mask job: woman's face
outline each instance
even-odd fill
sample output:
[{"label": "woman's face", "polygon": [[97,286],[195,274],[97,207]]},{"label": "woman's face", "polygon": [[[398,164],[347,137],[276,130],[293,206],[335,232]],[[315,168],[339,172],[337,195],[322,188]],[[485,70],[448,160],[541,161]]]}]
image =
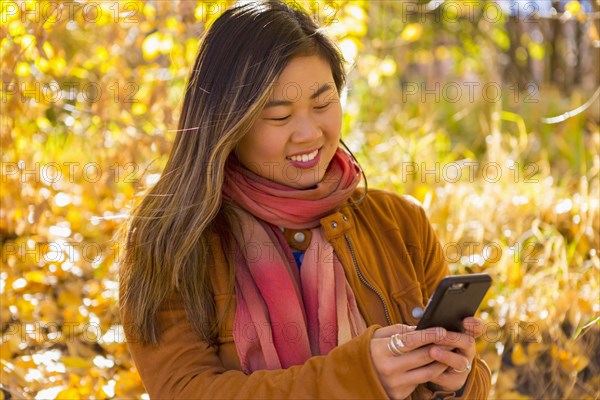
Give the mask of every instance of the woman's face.
[{"label": "woman's face", "polygon": [[342,110],[330,66],[323,58],[316,56],[294,57],[284,69],[276,83],[270,98],[251,130],[239,143],[236,152],[238,158],[247,168],[268,179],[288,186],[301,189],[310,188],[322,180],[326,170],[337,149],[341,132]]}]

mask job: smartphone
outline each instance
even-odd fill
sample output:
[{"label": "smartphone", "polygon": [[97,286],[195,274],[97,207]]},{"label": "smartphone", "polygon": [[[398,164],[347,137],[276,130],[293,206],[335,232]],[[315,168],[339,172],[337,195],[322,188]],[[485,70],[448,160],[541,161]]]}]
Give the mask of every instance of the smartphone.
[{"label": "smartphone", "polygon": [[491,276],[487,274],[467,274],[463,275],[458,275],[448,276],[442,279],[438,285],[435,292],[428,302],[422,317],[417,326],[417,330],[432,327],[443,327],[449,331],[460,332],[464,332],[462,321],[465,317],[473,316],[477,310],[492,282]]}]

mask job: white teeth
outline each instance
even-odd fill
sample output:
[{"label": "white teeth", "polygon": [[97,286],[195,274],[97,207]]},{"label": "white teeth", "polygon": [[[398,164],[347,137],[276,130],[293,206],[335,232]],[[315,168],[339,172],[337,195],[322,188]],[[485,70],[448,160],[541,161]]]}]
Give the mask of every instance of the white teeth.
[{"label": "white teeth", "polygon": [[296,161],[306,162],[311,160],[315,158],[316,157],[318,153],[318,149],[313,152],[309,154],[300,155],[294,156],[289,157],[289,159]]}]

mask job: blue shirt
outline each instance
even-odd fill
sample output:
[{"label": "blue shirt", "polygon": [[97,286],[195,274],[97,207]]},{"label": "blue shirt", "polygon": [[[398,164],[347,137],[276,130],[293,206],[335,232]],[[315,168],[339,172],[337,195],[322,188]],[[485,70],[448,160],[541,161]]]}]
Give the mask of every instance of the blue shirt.
[{"label": "blue shirt", "polygon": [[293,251],[293,254],[297,264],[298,268],[300,268],[304,256],[304,252],[300,251]]}]

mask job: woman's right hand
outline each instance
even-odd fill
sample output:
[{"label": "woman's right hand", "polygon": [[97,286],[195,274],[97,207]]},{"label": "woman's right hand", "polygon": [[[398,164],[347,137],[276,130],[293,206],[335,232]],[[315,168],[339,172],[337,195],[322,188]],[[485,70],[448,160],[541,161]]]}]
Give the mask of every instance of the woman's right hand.
[{"label": "woman's right hand", "polygon": [[[441,340],[447,334],[444,328],[431,328],[416,332],[415,327],[401,324],[397,324],[376,330],[370,342],[370,352],[372,360],[380,380],[387,394],[393,399],[403,399],[409,396],[419,384],[428,382],[444,373],[448,366],[436,361],[428,354],[433,343]],[[389,338],[397,332],[405,345],[400,349],[403,355],[395,356],[388,347]]]}]

